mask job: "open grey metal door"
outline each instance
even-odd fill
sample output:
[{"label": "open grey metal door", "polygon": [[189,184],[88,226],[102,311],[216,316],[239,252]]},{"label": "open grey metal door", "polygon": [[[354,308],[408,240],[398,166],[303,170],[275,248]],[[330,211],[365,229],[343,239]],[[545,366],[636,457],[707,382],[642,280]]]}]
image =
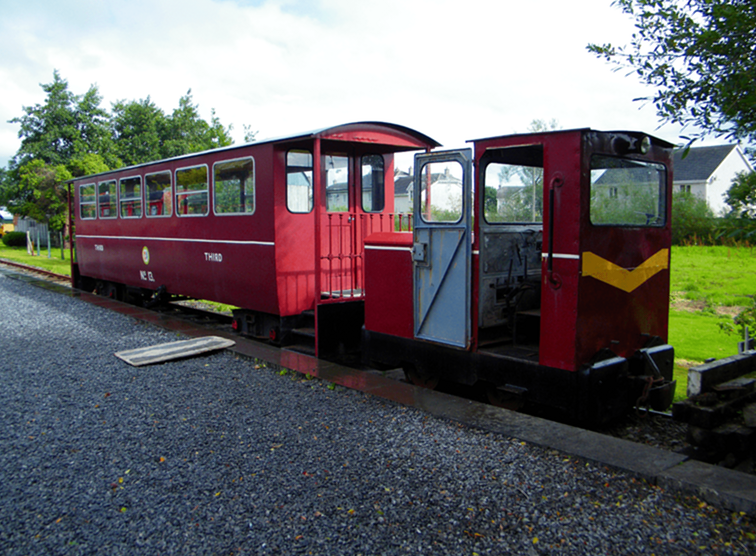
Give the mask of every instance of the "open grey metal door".
[{"label": "open grey metal door", "polygon": [[472,149],[459,150],[416,155],[415,164],[413,197],[414,203],[414,241],[413,250],[414,272],[414,337],[467,349],[470,343],[471,251]]}]

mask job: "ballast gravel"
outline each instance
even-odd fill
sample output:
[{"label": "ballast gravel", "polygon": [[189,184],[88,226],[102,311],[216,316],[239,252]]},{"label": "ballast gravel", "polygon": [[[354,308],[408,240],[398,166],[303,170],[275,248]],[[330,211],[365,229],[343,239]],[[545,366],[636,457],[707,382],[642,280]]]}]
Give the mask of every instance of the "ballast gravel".
[{"label": "ballast gravel", "polygon": [[487,554],[756,554],[753,520],[651,485],[639,479],[556,452],[431,417],[422,412],[296,374],[277,371],[228,352],[136,369],[114,357],[113,352],[177,340],[178,336],[66,296],[29,285],[0,273],[0,553],[16,555],[59,554],[296,554],[341,555],[416,554],[482,555]]}]

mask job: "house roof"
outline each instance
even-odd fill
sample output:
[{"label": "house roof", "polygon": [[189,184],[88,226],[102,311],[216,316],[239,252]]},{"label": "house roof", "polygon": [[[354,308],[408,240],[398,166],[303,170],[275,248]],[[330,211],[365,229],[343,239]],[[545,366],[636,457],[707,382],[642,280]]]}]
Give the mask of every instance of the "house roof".
[{"label": "house roof", "polygon": [[674,178],[675,182],[688,181],[707,181],[725,159],[738,146],[733,144],[707,147],[694,147],[689,149],[687,156],[683,158],[684,150],[680,149],[675,151],[673,157]]}]

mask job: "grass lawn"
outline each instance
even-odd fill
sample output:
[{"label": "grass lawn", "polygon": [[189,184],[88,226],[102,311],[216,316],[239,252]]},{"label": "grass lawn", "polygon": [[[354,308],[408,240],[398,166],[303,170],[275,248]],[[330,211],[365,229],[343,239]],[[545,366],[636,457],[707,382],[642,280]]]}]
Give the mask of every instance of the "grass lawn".
[{"label": "grass lawn", "polygon": [[676,399],[686,398],[687,380],[687,367],[698,364],[709,358],[720,359],[737,353],[737,343],[741,338],[724,333],[718,325],[752,303],[756,294],[756,250],[752,247],[710,247],[686,246],[672,248],[671,271],[671,306],[669,324],[669,343],[674,346],[677,365],[675,375],[678,382]]},{"label": "grass lawn", "polygon": [[51,258],[48,258],[46,249],[41,249],[39,256],[32,256],[28,254],[25,247],[8,247],[0,241],[0,259],[5,259],[40,268],[56,273],[70,276],[70,262],[68,250],[64,250],[65,260],[61,260],[61,253],[60,248],[51,248]]}]

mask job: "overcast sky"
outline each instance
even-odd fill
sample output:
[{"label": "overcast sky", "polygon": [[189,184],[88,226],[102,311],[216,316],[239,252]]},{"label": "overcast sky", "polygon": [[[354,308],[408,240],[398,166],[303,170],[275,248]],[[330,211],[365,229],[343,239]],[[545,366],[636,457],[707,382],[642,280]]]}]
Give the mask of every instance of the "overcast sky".
[{"label": "overcast sky", "polygon": [[463,146],[465,140],[524,131],[533,119],[557,120],[562,128],[638,129],[678,142],[679,128],[659,125],[653,106],[632,100],[652,93],[625,71],[617,71],[585,50],[588,42],[627,44],[633,29],[632,21],[607,0],[41,0],[0,0],[0,165],[4,166],[19,147],[18,126],[7,121],[23,114],[23,108],[46,100],[40,84],[51,82],[56,68],[74,94],[83,94],[96,83],[108,111],[113,101],[150,98],[168,114],[190,88],[204,118],[209,119],[213,108],[223,124],[234,126],[233,137],[241,143],[245,124],[258,131],[259,139],[361,120],[387,121],[417,129],[449,147]]}]

